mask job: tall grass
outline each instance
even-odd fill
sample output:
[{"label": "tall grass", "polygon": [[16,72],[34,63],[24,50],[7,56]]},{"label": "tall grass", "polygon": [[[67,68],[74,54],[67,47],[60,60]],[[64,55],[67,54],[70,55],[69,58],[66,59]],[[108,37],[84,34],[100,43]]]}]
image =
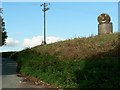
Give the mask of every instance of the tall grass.
[{"label": "tall grass", "polygon": [[118,34],[111,34],[109,35],[101,36],[97,36],[85,38],[76,38],[72,40],[68,40],[61,42],[56,43],[43,46],[38,46],[36,47],[31,49],[27,49],[13,55],[12,58],[16,59],[17,63],[18,61],[18,66],[17,70],[23,74],[30,76],[33,76],[46,82],[63,88],[119,88],[120,86],[120,77],[119,79],[120,73],[120,66],[119,68],[120,63],[118,55],[119,55],[119,47],[120,47],[117,40],[118,40]]}]

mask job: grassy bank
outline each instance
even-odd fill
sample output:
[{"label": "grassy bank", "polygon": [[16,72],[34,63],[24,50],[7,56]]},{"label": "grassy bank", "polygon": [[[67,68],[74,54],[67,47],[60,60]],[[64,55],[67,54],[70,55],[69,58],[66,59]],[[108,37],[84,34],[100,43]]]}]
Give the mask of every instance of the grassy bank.
[{"label": "grassy bank", "polygon": [[27,49],[17,53],[10,58],[14,58],[18,62],[18,66],[17,70],[23,74],[30,76],[33,76],[46,82],[50,84],[64,88],[112,88],[116,88],[120,87],[120,80],[119,75],[120,77],[120,71],[119,52],[119,46],[120,48],[118,41],[118,33],[114,34],[99,36],[94,36],[86,38],[77,38],[69,40],[58,42],[57,43],[40,46],[35,47],[31,49]]}]

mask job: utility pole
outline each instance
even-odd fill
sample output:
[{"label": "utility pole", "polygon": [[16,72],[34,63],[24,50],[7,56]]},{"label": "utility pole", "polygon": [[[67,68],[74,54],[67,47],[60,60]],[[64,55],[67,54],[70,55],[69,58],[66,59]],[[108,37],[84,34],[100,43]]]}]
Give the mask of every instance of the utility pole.
[{"label": "utility pole", "polygon": [[48,4],[44,2],[42,5],[39,6],[43,6],[42,12],[43,10],[44,14],[44,41],[43,39],[42,44],[47,44],[46,41],[46,11],[47,11],[51,8],[46,7],[50,4]]}]

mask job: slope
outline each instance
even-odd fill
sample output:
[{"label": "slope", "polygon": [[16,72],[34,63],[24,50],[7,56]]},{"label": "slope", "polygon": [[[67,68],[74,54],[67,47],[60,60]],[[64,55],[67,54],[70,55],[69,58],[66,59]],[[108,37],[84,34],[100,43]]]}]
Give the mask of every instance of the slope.
[{"label": "slope", "polygon": [[113,33],[115,34],[111,34],[99,36],[93,36],[85,38],[76,38],[55,43],[46,45],[42,45],[29,49],[29,48],[19,52],[13,54],[11,58],[14,58],[18,63],[18,72],[22,73],[22,74],[34,77],[38,79],[38,80],[42,80],[47,83],[63,88],[112,88],[116,88],[120,87],[120,77],[119,79],[120,73],[120,68],[119,63],[120,65],[119,58],[119,52],[120,46],[119,41],[118,43],[120,33]]}]

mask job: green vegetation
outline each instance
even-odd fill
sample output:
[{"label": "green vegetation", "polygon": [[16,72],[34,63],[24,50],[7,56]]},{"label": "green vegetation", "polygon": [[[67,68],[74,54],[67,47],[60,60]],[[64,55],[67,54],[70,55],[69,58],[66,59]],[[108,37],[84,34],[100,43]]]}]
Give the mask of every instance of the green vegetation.
[{"label": "green vegetation", "polygon": [[86,38],[77,38],[69,40],[59,42],[51,44],[38,46],[33,48],[24,50],[20,52],[13,54],[11,58],[15,59],[18,63],[18,66],[17,71],[25,75],[32,76],[42,80],[47,83],[64,88],[119,88],[120,86],[120,64],[119,57],[120,45],[118,41],[120,33],[116,33],[112,34],[99,36],[93,36]]},{"label": "green vegetation", "polygon": [[3,11],[1,7],[0,10],[0,46],[2,46],[6,44],[6,39],[8,36],[7,35],[7,31],[6,33],[5,29],[6,31],[5,26],[4,18],[2,17],[2,13]]}]

